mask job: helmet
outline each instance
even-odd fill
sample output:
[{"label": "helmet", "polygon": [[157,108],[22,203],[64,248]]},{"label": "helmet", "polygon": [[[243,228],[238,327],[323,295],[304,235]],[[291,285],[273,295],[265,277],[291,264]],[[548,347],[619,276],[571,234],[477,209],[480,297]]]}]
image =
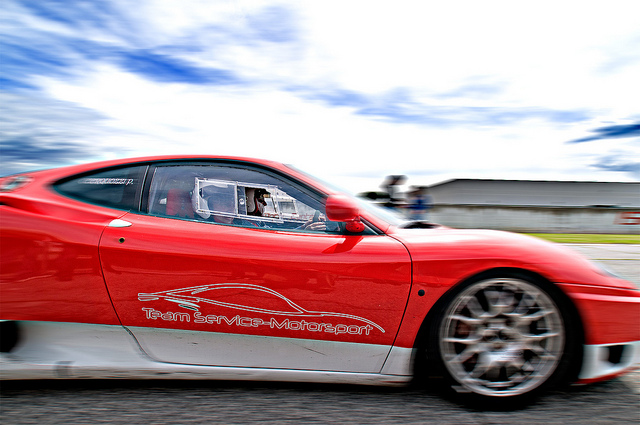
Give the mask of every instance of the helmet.
[{"label": "helmet", "polygon": [[261,216],[263,215],[264,209],[267,204],[264,198],[270,196],[270,192],[263,188],[246,188],[247,206],[247,215]]}]

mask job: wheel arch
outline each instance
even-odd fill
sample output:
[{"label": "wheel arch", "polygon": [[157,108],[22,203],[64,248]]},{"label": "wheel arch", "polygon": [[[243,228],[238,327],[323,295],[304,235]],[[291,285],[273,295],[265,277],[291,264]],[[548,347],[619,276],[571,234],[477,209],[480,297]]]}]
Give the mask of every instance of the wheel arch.
[{"label": "wheel arch", "polygon": [[585,337],[582,318],[575,304],[565,292],[551,281],[542,275],[531,270],[509,267],[498,267],[485,270],[465,278],[452,286],[442,295],[425,316],[414,341],[414,355],[412,362],[415,380],[423,380],[431,374],[433,359],[430,359],[427,351],[428,341],[428,336],[437,319],[441,315],[453,296],[468,285],[481,280],[498,277],[507,277],[520,278],[537,283],[551,294],[555,302],[560,304],[559,308],[563,309],[569,319],[573,334],[572,339],[573,358],[565,379],[572,383],[577,380],[583,361],[583,348]]}]

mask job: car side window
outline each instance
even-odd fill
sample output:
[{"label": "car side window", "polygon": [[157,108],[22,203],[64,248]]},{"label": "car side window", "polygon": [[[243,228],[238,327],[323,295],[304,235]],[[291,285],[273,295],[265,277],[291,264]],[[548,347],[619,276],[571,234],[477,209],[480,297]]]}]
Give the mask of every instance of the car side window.
[{"label": "car side window", "polygon": [[309,232],[335,233],[340,230],[340,224],[326,221],[324,203],[321,197],[299,185],[268,173],[239,166],[223,165],[190,165],[165,165],[156,167],[152,177],[148,200],[148,212],[153,215],[242,227]]},{"label": "car side window", "polygon": [[103,170],[89,174],[78,176],[56,183],[55,188],[58,192],[66,196],[86,202],[112,208],[127,210],[138,209],[140,194],[145,174],[148,167],[146,165]]}]

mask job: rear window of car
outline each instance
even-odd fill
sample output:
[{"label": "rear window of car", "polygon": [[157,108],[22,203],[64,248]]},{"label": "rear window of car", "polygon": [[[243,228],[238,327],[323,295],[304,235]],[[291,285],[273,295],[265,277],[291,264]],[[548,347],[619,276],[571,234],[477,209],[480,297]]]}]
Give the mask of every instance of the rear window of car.
[{"label": "rear window of car", "polygon": [[56,190],[63,195],[86,202],[108,207],[127,210],[138,209],[139,205],[139,200],[147,165],[104,170],[67,179],[55,185]]}]

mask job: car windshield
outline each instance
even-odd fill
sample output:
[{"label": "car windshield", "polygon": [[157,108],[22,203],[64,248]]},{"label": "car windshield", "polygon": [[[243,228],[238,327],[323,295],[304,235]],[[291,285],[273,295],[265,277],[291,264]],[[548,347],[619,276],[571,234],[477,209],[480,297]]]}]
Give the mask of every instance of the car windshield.
[{"label": "car windshield", "polygon": [[401,214],[395,210],[390,209],[354,196],[350,195],[351,197],[355,199],[359,206],[370,214],[375,216],[394,226],[400,227],[404,227],[410,221],[401,216]]},{"label": "car windshield", "polygon": [[335,191],[346,195],[353,199],[358,205],[362,209],[368,213],[394,226],[401,227],[405,226],[410,220],[405,219],[397,212],[357,197],[356,195],[347,190],[336,185],[299,169],[291,165],[287,164],[286,166],[299,173],[307,176],[313,180],[317,181]]}]

